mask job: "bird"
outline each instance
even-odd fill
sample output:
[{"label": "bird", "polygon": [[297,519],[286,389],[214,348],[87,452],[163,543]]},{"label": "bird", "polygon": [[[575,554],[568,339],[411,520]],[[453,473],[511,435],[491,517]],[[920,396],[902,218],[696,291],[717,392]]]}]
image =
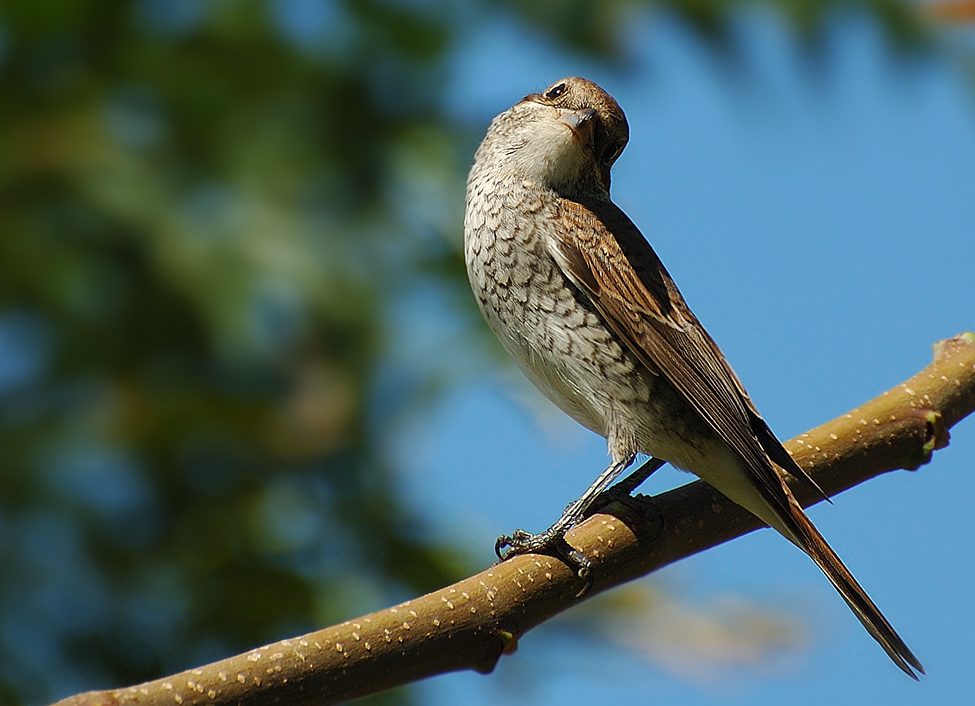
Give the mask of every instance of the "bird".
[{"label": "bird", "polygon": [[812,523],[784,480],[787,473],[829,499],[788,453],[763,418],[715,342],[689,308],[673,280],[643,234],[610,197],[611,169],[629,140],[628,122],[616,99],[595,83],[579,77],[566,77],[537,93],[530,94],[494,118],[477,150],[467,179],[463,251],[471,287],[486,323],[531,382],[569,416],[606,439],[611,463],[549,529],[535,535],[522,530],[499,537],[495,548],[500,559],[531,552],[556,551],[586,574],[591,563],[576,550],[565,551],[564,535],[642,453],[650,461],[618,486],[631,490],[663,462],[696,475],[796,545],[816,563],[866,629],[901,670],[917,681],[922,665]]}]

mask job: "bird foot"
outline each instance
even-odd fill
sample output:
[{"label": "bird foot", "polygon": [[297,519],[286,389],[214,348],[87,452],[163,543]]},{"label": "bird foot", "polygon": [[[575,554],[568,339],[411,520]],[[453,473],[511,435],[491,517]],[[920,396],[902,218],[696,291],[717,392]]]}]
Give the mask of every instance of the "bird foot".
[{"label": "bird foot", "polygon": [[634,500],[630,488],[624,487],[620,484],[616,484],[598,495],[587,509],[582,518],[586,519],[598,513],[611,504],[617,502],[629,506]]},{"label": "bird foot", "polygon": [[581,597],[589,591],[592,585],[591,571],[592,561],[578,550],[570,546],[564,538],[564,530],[560,531],[555,528],[550,529],[535,535],[521,529],[515,530],[511,536],[503,535],[498,538],[495,544],[495,551],[501,562],[521,554],[536,553],[554,555],[566,562],[585,583],[577,597]]}]

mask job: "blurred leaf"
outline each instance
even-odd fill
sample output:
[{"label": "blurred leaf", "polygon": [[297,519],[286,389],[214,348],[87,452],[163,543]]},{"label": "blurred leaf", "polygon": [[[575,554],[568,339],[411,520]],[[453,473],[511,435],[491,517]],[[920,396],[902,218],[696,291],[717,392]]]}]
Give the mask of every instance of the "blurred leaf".
[{"label": "blurred leaf", "polygon": [[752,604],[738,597],[718,597],[702,605],[678,598],[680,594],[642,581],[621,588],[587,603],[584,609],[559,618],[566,625],[591,631],[610,643],[641,655],[654,666],[682,679],[702,685],[727,685],[727,676],[740,676],[747,671],[776,670],[788,665],[801,652],[808,650],[812,641],[808,627],[796,620],[794,611]]},{"label": "blurred leaf", "polygon": [[853,10],[870,14],[898,47],[921,45],[928,33],[910,5],[889,1],[729,3],[706,0],[503,3],[367,0],[39,0],[0,3],[0,485],[0,703],[38,703],[90,688],[133,683],[325,624],[446,583],[468,568],[397,493],[398,460],[383,452],[390,428],[435,396],[456,370],[448,359],[407,366],[393,359],[394,340],[416,324],[398,308],[418,291],[431,292],[455,321],[456,350],[479,351],[487,339],[473,312],[459,252],[463,182],[476,130],[457,123],[442,103],[452,52],[492,12],[572,50],[625,66],[629,21],[640,11],[669,11],[718,47],[740,8],[765,7],[787,19],[799,39],[815,36],[832,16]]}]

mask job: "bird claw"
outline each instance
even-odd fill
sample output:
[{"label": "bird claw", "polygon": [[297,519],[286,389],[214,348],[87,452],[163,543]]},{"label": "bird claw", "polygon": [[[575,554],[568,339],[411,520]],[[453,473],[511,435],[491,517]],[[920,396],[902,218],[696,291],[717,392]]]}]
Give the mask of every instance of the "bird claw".
[{"label": "bird claw", "polygon": [[553,554],[569,565],[580,579],[584,581],[584,585],[576,597],[582,597],[591,589],[592,583],[591,571],[593,563],[585,554],[569,545],[562,534],[549,531],[533,534],[521,529],[516,529],[511,536],[501,535],[495,543],[495,551],[501,563],[517,555],[532,553]]},{"label": "bird claw", "polygon": [[582,519],[586,519],[602,511],[614,502],[620,503],[625,505],[634,499],[630,489],[622,487],[618,484],[609,488],[598,495],[586,510]]}]

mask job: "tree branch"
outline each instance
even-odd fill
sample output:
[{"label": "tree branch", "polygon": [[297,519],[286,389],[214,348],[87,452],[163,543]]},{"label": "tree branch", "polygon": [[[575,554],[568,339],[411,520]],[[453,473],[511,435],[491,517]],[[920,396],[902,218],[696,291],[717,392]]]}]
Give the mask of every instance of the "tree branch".
[{"label": "tree branch", "polygon": [[[192,670],[129,688],[85,693],[60,701],[57,706],[83,706],[128,704],[176,706],[286,703],[292,706],[334,704],[441,673],[463,669],[490,672],[501,655],[515,651],[519,635],[576,604],[581,582],[562,562],[542,555],[518,556],[457,583],[414,600],[301,637],[285,640]],[[864,405],[787,443],[787,448],[826,492],[833,495],[887,471],[918,468],[949,441],[948,429],[975,410],[975,334],[969,332],[935,344],[934,362],[915,376]],[[761,527],[757,519],[699,481],[652,498],[639,496],[629,503],[615,503],[572,530],[566,539],[593,559],[593,594],[656,570],[668,564]],[[803,505],[818,501],[800,483],[794,489]]]}]

